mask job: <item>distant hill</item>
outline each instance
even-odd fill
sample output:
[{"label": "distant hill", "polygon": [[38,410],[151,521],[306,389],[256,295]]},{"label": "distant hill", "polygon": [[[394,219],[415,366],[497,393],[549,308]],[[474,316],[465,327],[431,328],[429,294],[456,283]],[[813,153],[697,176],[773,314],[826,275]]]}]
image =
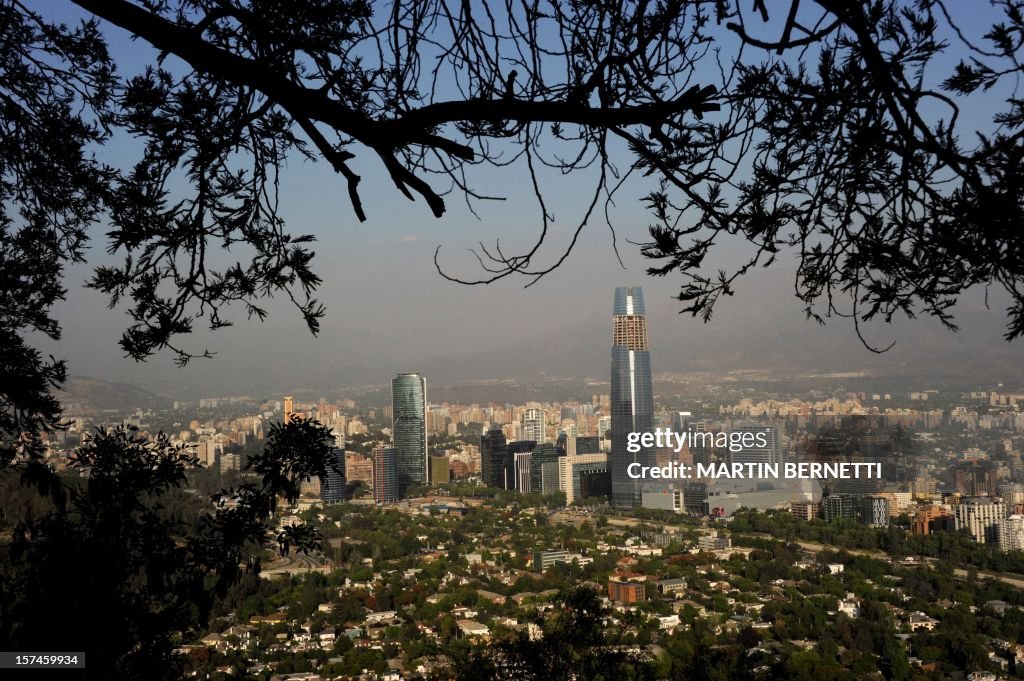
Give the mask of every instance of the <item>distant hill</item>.
[{"label": "distant hill", "polygon": [[[783,374],[870,371],[882,386],[892,379],[907,384],[955,389],[1001,383],[1014,387],[1024,386],[1024,341],[1004,342],[1006,302],[993,296],[988,310],[980,293],[967,297],[953,310],[961,330],[954,334],[929,317],[868,325],[863,331],[880,348],[897,341],[890,351],[876,355],[860,344],[851,319],[835,317],[825,327],[805,318],[802,303],[793,296],[792,270],[760,271],[742,279],[734,296],[722,299],[710,324],[677,312],[682,305],[649,286],[646,298],[653,373],[722,372],[753,369]],[[511,325],[508,343],[456,344],[443,354],[421,349],[417,330],[398,335],[357,327],[358,315],[330,319],[317,339],[298,326],[282,326],[275,336],[245,328],[225,337],[213,360],[198,360],[183,369],[154,370],[157,363],[108,376],[127,382],[139,374],[161,379],[138,382],[183,399],[238,394],[273,396],[307,391],[323,395],[358,386],[385,386],[399,371],[423,372],[431,387],[465,385],[469,381],[514,379],[527,382],[552,376],[609,380],[613,286],[621,283],[648,284],[644,276],[589,291],[587,310],[567,308],[564,325],[530,324],[528,310],[511,308],[501,313],[467,314],[464,324]],[[133,386],[79,378],[69,383],[67,399],[79,399],[99,410],[161,403],[162,398]],[[430,390],[432,399],[443,394]]]},{"label": "distant hill", "polygon": [[[833,318],[824,326],[805,318],[801,303],[791,295],[780,295],[780,273],[760,273],[744,285],[734,298],[724,298],[710,324],[678,312],[672,301],[646,300],[653,372],[723,372],[744,368],[789,373],[868,370],[880,378],[919,379],[947,386],[971,386],[990,383],[1024,386],[1024,340],[1008,343],[1003,339],[1006,306],[993,302],[989,310],[978,296],[963,300],[954,310],[960,330],[954,333],[930,318],[898,319],[891,324],[873,323],[861,329],[873,346],[884,347],[895,341],[891,350],[878,355],[862,345],[850,319]],[[580,377],[607,377],[610,359],[611,327],[611,291],[607,292],[608,315],[593,315],[586,320],[561,329],[541,331],[533,339],[490,350],[456,356],[429,358],[415,365],[417,370],[442,382],[490,378],[535,377],[542,373]]]},{"label": "distant hill", "polygon": [[167,398],[157,395],[131,384],[110,382],[89,377],[73,376],[68,379],[63,390],[58,393],[58,397],[68,413],[103,411],[115,411],[124,412],[135,409],[163,409],[171,407],[171,401]]}]

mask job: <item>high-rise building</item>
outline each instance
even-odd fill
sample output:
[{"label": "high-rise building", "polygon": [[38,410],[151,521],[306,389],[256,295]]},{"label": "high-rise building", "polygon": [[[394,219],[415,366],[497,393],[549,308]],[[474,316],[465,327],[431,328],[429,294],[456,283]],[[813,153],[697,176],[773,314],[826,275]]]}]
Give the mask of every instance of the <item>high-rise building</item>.
[{"label": "high-rise building", "polygon": [[1008,509],[1014,509],[1018,507],[1024,506],[1024,484],[1012,482],[1003,482],[999,487],[999,494],[1006,504]]},{"label": "high-rise building", "polygon": [[541,463],[541,483],[540,492],[545,495],[553,494],[559,491],[558,483],[559,475],[559,467],[557,461],[549,461]]},{"label": "high-rise building", "polygon": [[999,548],[1004,551],[1017,551],[1024,550],[1024,515],[1010,515],[1009,517],[999,521],[998,526],[998,538]]},{"label": "high-rise building", "polygon": [[858,519],[859,513],[857,497],[845,494],[834,494],[822,498],[822,514],[826,522],[832,522],[838,519]]},{"label": "high-rise building", "polygon": [[326,477],[320,491],[322,501],[326,504],[331,503],[338,503],[345,500],[346,480],[346,454],[343,447],[333,447],[331,461],[332,466],[328,468]]},{"label": "high-rise building", "polygon": [[999,522],[1007,517],[1006,506],[1001,498],[978,497],[965,499],[955,506],[955,526],[957,530],[967,528],[977,543],[997,543],[999,538],[998,533]]},{"label": "high-rise building", "polygon": [[197,449],[197,455],[205,467],[211,467],[216,466],[223,452],[223,448],[222,444],[211,439],[199,442]]},{"label": "high-rise building", "polygon": [[393,428],[393,441],[398,461],[398,481],[400,495],[404,497],[410,485],[423,485],[428,483],[428,465],[427,458],[428,448],[426,422],[426,380],[419,373],[402,373],[392,380]]},{"label": "high-rise building", "polygon": [[693,420],[691,412],[687,411],[679,411],[672,414],[672,429],[676,432],[682,433],[687,431],[690,425]]},{"label": "high-rise building", "polygon": [[[857,449],[848,459],[851,463],[879,464],[884,472],[891,468],[893,451],[889,432],[875,429],[873,420],[864,421],[862,416],[852,416],[843,418],[843,423],[849,425],[865,423],[871,427],[858,434]],[[863,476],[831,479],[822,484],[829,484],[832,490],[841,493],[874,495],[883,490],[885,482],[882,478]]]},{"label": "high-rise building", "polygon": [[600,445],[600,436],[578,436],[567,438],[566,447],[566,451],[567,455],[575,455],[596,454],[601,452]]},{"label": "high-rise building", "polygon": [[377,504],[398,502],[399,498],[399,478],[397,452],[395,448],[379,446],[373,450],[372,458],[373,466],[373,490],[374,500]]},{"label": "high-rise building", "polygon": [[293,396],[288,395],[283,397],[283,422],[286,423],[290,422],[294,414],[294,401]]},{"label": "high-rise building", "polygon": [[621,507],[638,507],[642,500],[642,481],[629,477],[627,469],[635,461],[643,466],[655,466],[655,452],[645,447],[633,454],[627,450],[627,438],[631,432],[648,432],[653,430],[654,409],[650,357],[642,289],[638,287],[620,287],[615,290],[613,313],[613,343],[611,353],[611,421],[612,441],[610,463],[613,505]]},{"label": "high-rise building", "polygon": [[[735,452],[731,446],[728,455],[729,464],[738,463],[742,464],[755,463],[772,464],[779,465],[783,462],[778,428],[772,425],[749,423],[732,427],[732,432],[744,435],[749,433],[755,436],[755,438],[746,438],[747,441],[754,442],[751,447],[737,446]],[[764,447],[759,447],[756,438],[758,433],[763,434],[763,438],[766,443]]]},{"label": "high-rise building", "polygon": [[862,523],[873,526],[880,527],[884,527],[888,525],[889,521],[889,499],[883,496],[877,495],[865,496],[860,498],[859,518]]},{"label": "high-rise building", "polygon": [[492,428],[481,436],[480,452],[481,458],[481,480],[485,486],[504,489],[510,487],[508,483],[511,479],[509,457],[506,437],[501,428]]},{"label": "high-rise building", "polygon": [[521,493],[530,493],[532,490],[531,462],[532,456],[532,452],[528,451],[516,452],[513,454],[514,488]]},{"label": "high-rise building", "polygon": [[790,503],[790,513],[797,518],[808,521],[818,517],[819,505],[812,501],[794,501]]},{"label": "high-rise building", "polygon": [[307,480],[300,480],[300,494],[304,497],[321,497],[322,486],[321,479],[315,476]]},{"label": "high-rise building", "polygon": [[994,466],[989,462],[973,462],[957,466],[952,473],[958,492],[966,496],[984,495],[993,496],[997,494],[999,476]]},{"label": "high-rise building", "polygon": [[368,458],[360,453],[356,452],[347,454],[345,468],[346,482],[361,483],[368,487],[372,487],[373,481],[373,465],[372,458]]},{"label": "high-rise building", "polygon": [[[537,493],[546,493],[558,491],[558,468],[559,452],[555,445],[549,443],[543,444],[538,443],[531,452],[530,467],[530,491]],[[546,464],[554,464],[554,468],[549,468],[548,485],[544,481],[544,469]]]},{"label": "high-rise building", "polygon": [[914,498],[923,498],[927,499],[933,497],[937,491],[937,481],[931,476],[923,472],[919,472],[916,479],[910,481],[910,488]]},{"label": "high-rise building", "polygon": [[518,440],[507,443],[505,447],[508,466],[508,472],[506,489],[515,489],[522,492],[532,492],[533,469],[532,464],[532,454],[537,447],[537,443],[532,440]]},{"label": "high-rise building", "polygon": [[524,440],[532,440],[538,443],[543,443],[546,439],[546,434],[545,413],[543,409],[535,408],[529,408],[524,411],[522,418],[522,424],[523,428],[522,432]]},{"label": "high-rise building", "polygon": [[682,512],[692,515],[705,516],[710,514],[710,509],[708,486],[706,482],[691,482],[683,482],[683,497]]},{"label": "high-rise building", "polygon": [[922,508],[917,511],[911,520],[911,532],[916,535],[927,535],[937,531],[953,530],[955,526],[953,516],[949,515],[945,509],[940,506],[933,506]]},{"label": "high-rise building", "polygon": [[[586,496],[597,496],[592,493],[594,476],[603,474],[606,479],[608,475],[607,454],[578,454],[562,457],[558,460],[559,468],[559,488],[566,493],[566,504],[571,504],[577,499]],[[591,489],[586,490],[582,489],[589,484]]]},{"label": "high-rise building", "polygon": [[430,480],[432,485],[443,485],[449,482],[450,475],[449,470],[449,460],[448,456],[443,455],[439,456],[431,456],[429,460],[430,462]]},{"label": "high-rise building", "polygon": [[221,455],[219,464],[221,476],[231,471],[236,471],[240,470],[240,458],[238,454],[232,453],[226,453]]}]

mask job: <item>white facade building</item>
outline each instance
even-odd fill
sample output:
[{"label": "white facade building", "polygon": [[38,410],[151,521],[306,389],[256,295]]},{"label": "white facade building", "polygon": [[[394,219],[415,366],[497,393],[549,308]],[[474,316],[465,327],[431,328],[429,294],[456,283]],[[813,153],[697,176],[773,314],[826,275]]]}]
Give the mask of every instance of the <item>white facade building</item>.
[{"label": "white facade building", "polygon": [[955,529],[967,529],[977,542],[994,544],[998,542],[999,536],[999,522],[1006,518],[1006,505],[1002,499],[997,497],[977,497],[965,499],[955,507]]},{"label": "white facade building", "polygon": [[998,526],[998,540],[999,548],[1004,551],[1015,551],[1024,550],[1024,515],[1012,515],[999,521]]}]

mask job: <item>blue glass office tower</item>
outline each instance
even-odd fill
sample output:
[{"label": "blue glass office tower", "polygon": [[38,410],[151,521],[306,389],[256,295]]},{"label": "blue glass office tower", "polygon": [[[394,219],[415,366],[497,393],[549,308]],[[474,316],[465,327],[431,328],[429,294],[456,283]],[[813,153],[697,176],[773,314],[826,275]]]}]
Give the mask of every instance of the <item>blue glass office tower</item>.
[{"label": "blue glass office tower", "polygon": [[646,466],[655,466],[655,452],[647,448],[633,454],[627,451],[627,437],[630,432],[645,432],[653,430],[654,412],[652,379],[645,312],[642,289],[638,287],[620,287],[615,290],[613,314],[613,343],[611,353],[611,421],[612,443],[609,465],[611,473],[612,504],[619,507],[635,507],[640,505],[643,481],[629,477],[627,467],[634,461]]},{"label": "blue glass office tower", "polygon": [[417,373],[402,373],[392,380],[393,416],[393,442],[397,458],[399,494],[404,497],[409,485],[423,485],[428,484],[426,412],[426,379]]},{"label": "blue glass office tower", "polygon": [[346,481],[345,472],[345,448],[336,446],[332,451],[332,464],[328,468],[326,479],[321,483],[321,499],[325,504],[341,502],[345,500]]}]

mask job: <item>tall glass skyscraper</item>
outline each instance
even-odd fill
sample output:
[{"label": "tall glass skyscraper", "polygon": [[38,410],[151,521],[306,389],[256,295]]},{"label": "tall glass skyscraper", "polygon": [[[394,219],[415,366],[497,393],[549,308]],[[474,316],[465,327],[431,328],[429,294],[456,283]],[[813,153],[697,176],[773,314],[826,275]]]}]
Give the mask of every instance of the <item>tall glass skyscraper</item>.
[{"label": "tall glass skyscraper", "polygon": [[507,487],[510,467],[508,461],[509,457],[506,439],[501,427],[491,429],[481,436],[480,450],[481,454],[481,480],[485,486],[503,489]]},{"label": "tall glass skyscraper", "polygon": [[321,485],[321,498],[324,503],[338,503],[345,500],[346,481],[345,472],[345,451],[344,447],[335,446],[332,452],[332,466],[328,469],[326,478]]},{"label": "tall glass skyscraper", "polygon": [[402,373],[392,380],[393,416],[393,442],[397,457],[399,493],[404,497],[409,485],[423,485],[428,483],[428,464],[427,459],[428,449],[426,423],[426,379],[417,373]]},{"label": "tall glass skyscraper", "polygon": [[634,461],[646,466],[655,466],[655,452],[647,448],[633,454],[627,451],[627,437],[630,432],[645,432],[653,430],[654,412],[652,379],[644,303],[642,289],[638,287],[620,287],[615,290],[613,313],[613,343],[611,353],[611,419],[612,445],[609,463],[611,476],[613,506],[633,507],[641,505],[643,480],[628,477],[627,468]]}]

